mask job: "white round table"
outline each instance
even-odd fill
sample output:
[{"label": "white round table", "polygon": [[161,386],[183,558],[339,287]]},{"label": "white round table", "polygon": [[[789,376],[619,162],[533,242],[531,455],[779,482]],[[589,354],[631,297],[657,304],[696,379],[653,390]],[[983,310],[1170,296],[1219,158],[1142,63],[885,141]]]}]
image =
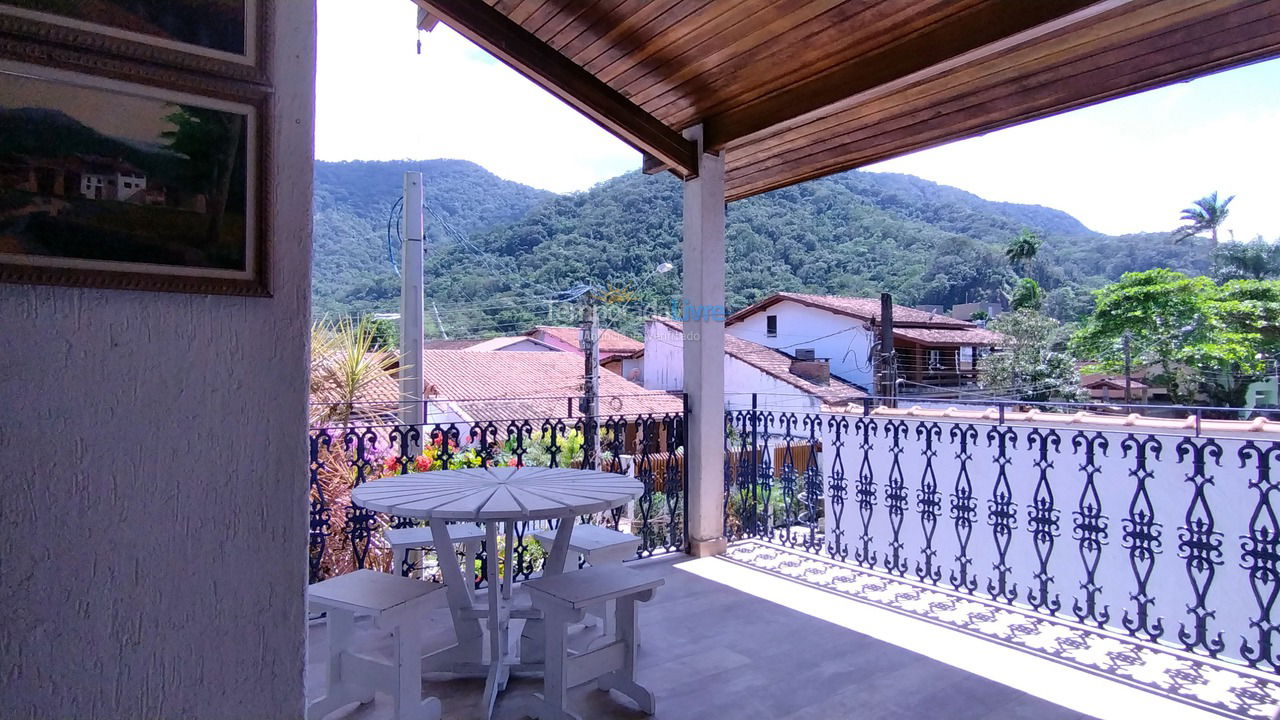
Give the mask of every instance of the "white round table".
[{"label": "white round table", "polygon": [[[484,700],[486,717],[491,716],[497,693],[505,688],[510,671],[539,663],[516,663],[509,654],[507,633],[511,612],[512,562],[504,562],[501,581],[497,570],[498,523],[505,523],[508,558],[514,545],[514,527],[517,522],[560,519],[553,545],[544,565],[543,575],[556,575],[565,569],[573,526],[578,516],[612,509],[642,495],[644,486],[635,479],[617,474],[568,468],[493,467],[413,473],[370,481],[353,490],[352,501],[366,508],[390,514],[429,521],[452,613],[458,644],[440,659],[448,659],[448,667],[464,672],[471,668],[482,667],[487,677]],[[487,607],[477,607],[469,572],[465,577],[452,551],[449,522],[481,522],[486,525],[488,598]],[[488,617],[490,660],[485,662],[481,619]]]}]

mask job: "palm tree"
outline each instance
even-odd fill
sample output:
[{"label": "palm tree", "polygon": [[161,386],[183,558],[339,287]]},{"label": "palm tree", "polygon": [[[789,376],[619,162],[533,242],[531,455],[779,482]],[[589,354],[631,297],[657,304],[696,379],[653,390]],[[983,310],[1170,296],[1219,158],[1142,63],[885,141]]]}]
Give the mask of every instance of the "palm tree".
[{"label": "palm tree", "polygon": [[1179,242],[1189,237],[1208,231],[1214,245],[1218,244],[1218,230],[1229,215],[1228,207],[1235,196],[1230,196],[1220,202],[1216,191],[1194,202],[1190,207],[1184,208],[1180,219],[1187,224],[1175,231],[1174,241]]},{"label": "palm tree", "polygon": [[1011,265],[1020,266],[1024,268],[1035,258],[1042,243],[1042,239],[1035,233],[1029,229],[1023,228],[1016,237],[1009,242],[1005,250],[1005,254]]}]

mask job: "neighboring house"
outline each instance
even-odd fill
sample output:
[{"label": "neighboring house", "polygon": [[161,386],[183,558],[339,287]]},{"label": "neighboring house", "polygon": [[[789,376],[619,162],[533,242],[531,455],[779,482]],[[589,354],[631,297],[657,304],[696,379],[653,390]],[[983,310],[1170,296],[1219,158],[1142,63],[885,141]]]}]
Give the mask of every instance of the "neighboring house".
[{"label": "neighboring house", "polygon": [[993,319],[1004,311],[1000,303],[987,301],[989,302],[978,302],[957,304],[953,306],[950,315],[952,318],[965,321],[969,321],[975,313],[981,312],[985,312],[988,318]]},{"label": "neighboring house", "polygon": [[[1125,383],[1123,374],[1093,373],[1081,373],[1081,387],[1088,391],[1092,400],[1105,403],[1123,403],[1125,395],[1124,390]],[[1168,389],[1147,381],[1148,368],[1135,368],[1130,378],[1131,402],[1140,404],[1153,403],[1167,403],[1169,399]]]},{"label": "neighboring house", "polygon": [[[726,333],[797,356],[810,356],[828,361],[832,375],[864,387],[873,386],[875,367],[872,351],[879,338],[880,299],[811,295],[795,293],[777,293],[726,318]],[[895,305],[893,309],[894,345],[898,358],[898,377],[910,386],[953,386],[976,380],[976,362],[981,353],[1000,344],[1001,336],[969,322],[926,311]]]},{"label": "neighboring house", "polygon": [[[526,335],[564,351],[582,354],[580,335],[582,331],[579,327],[537,326]],[[630,355],[644,348],[645,344],[611,329],[603,329],[600,334],[600,360],[602,364],[616,357]]]},{"label": "neighboring house", "polygon": [[[842,411],[856,404],[867,395],[864,389],[832,375],[825,360],[805,360],[742,338],[725,335],[724,381],[726,410],[751,408],[753,394],[757,395],[760,404],[773,408],[800,411]],[[644,387],[651,390],[683,391],[683,325],[676,321],[655,317],[646,322],[643,374]]]},{"label": "neighboring house", "polygon": [[[583,392],[584,371],[581,356],[562,352],[512,352],[463,349],[459,350],[429,350],[424,352],[423,370],[429,422],[507,421],[529,419],[561,419],[570,424],[581,415],[577,402]],[[601,414],[606,416],[678,413],[683,411],[683,399],[677,395],[649,390],[611,373],[600,373]]]}]

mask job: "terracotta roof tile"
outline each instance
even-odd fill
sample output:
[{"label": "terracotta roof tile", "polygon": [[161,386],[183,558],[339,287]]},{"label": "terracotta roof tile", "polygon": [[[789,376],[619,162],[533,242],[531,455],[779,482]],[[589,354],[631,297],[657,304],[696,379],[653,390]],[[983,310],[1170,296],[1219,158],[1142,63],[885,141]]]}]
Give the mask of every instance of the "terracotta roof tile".
[{"label": "terracotta roof tile", "polygon": [[986,346],[998,346],[1003,343],[1004,338],[1000,333],[976,327],[960,329],[910,328],[894,327],[894,336],[901,339],[927,345]]},{"label": "terracotta roof tile", "polygon": [[[617,354],[629,353],[643,348],[643,343],[611,329],[605,329],[601,332],[600,343],[601,352]],[[576,327],[546,326],[537,326],[527,335],[534,336],[538,333],[544,333],[573,346],[580,349],[580,337],[581,329]]]},{"label": "terracotta roof tile", "polygon": [[[866,321],[878,321],[880,313],[880,300],[876,298],[867,298],[815,295],[787,292],[778,292],[753,305],[734,313],[726,320],[726,324],[731,324],[779,302],[788,300]],[[946,316],[894,304],[893,319],[896,326],[909,327],[960,328],[975,328],[972,323]]]},{"label": "terracotta roof tile", "polygon": [[[474,419],[570,418],[578,415],[575,399],[582,394],[583,364],[581,356],[558,352],[450,351],[424,351],[424,376],[428,398],[432,401],[451,401]],[[600,374],[601,390],[601,413],[608,415],[664,414],[682,412],[684,400],[677,394],[648,390],[614,373],[602,370]]]}]

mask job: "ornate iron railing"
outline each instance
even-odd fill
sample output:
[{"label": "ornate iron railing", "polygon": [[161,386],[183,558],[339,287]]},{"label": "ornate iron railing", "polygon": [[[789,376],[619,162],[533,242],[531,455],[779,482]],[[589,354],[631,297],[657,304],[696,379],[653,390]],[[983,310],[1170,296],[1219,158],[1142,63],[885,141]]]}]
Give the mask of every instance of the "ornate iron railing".
[{"label": "ornate iron railing", "polygon": [[[385,529],[415,526],[419,521],[376,513],[351,502],[350,491],[361,484],[389,475],[449,468],[503,465],[560,467],[590,464],[581,443],[590,418],[549,418],[431,422],[420,425],[353,421],[314,427],[310,430],[310,574],[312,582],[359,568],[396,569],[383,535]],[[630,473],[644,484],[644,494],[629,506],[581,520],[633,532],[641,538],[636,557],[686,549],[687,525],[685,516],[687,480],[684,460],[685,420],[683,412],[602,417],[595,426],[600,435],[601,456],[593,465],[606,472]],[[534,528],[523,522],[516,527],[516,547],[512,555],[514,575],[525,579],[540,571],[543,553],[529,534]],[[486,575],[487,547],[480,552],[477,582]]]},{"label": "ornate iron railing", "polygon": [[725,522],[729,538],[758,538],[824,555],[881,572],[1025,608],[1202,655],[1239,661],[1257,669],[1280,672],[1280,467],[1280,442],[1273,434],[1246,430],[1201,432],[1198,412],[1185,430],[1106,426],[1063,415],[1058,423],[1041,415],[1033,422],[1008,422],[1003,410],[983,419],[915,418],[900,414],[834,414],[755,408],[726,411]]}]

